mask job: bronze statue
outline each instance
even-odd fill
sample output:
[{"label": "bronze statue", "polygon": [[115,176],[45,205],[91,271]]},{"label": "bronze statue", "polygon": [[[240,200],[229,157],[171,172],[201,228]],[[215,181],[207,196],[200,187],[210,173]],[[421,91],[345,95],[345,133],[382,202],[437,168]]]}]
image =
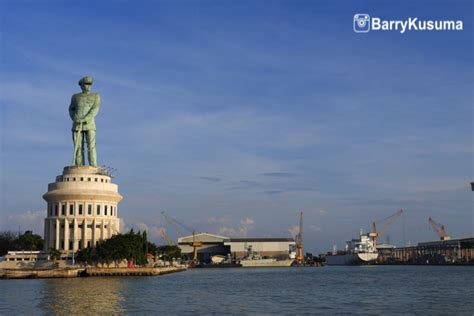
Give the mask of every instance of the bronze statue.
[{"label": "bronze statue", "polygon": [[93,77],[87,76],[79,80],[79,86],[81,87],[82,93],[77,93],[72,96],[69,108],[69,114],[73,122],[72,130],[72,134],[74,145],[74,152],[72,165],[80,166],[85,165],[85,157],[84,153],[85,141],[87,144],[89,165],[93,166],[97,166],[96,155],[96,134],[95,117],[99,111],[100,103],[100,94],[90,92],[93,81]]}]

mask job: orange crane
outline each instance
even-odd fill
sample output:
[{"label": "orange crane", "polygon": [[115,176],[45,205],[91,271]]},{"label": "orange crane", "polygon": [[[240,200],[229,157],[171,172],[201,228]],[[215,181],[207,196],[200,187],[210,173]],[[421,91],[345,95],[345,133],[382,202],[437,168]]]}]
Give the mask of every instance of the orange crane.
[{"label": "orange crane", "polygon": [[164,219],[173,226],[178,234],[185,235],[181,232],[183,231],[179,228],[181,227],[188,231],[188,232],[192,232],[193,240],[192,244],[191,244],[193,248],[193,257],[192,261],[195,263],[199,262],[198,261],[198,248],[202,245],[197,239],[195,230],[192,229],[183,224],[170,216],[163,211],[162,210],[161,214]]},{"label": "orange crane", "polygon": [[430,224],[437,233],[440,238],[440,240],[448,240],[451,238],[447,235],[445,227],[443,224],[438,223],[435,221],[434,221],[430,216],[429,221]]},{"label": "orange crane", "polygon": [[[369,237],[373,240],[374,246],[376,246],[377,238],[381,235],[382,235],[385,230],[400,216],[402,215],[403,211],[401,208],[400,210],[393,214],[387,217],[376,222],[373,222],[371,232],[369,233]],[[377,229],[377,224],[382,224],[383,222],[383,226],[382,229]]]},{"label": "orange crane", "polygon": [[299,229],[298,233],[295,238],[295,241],[297,245],[297,252],[296,261],[299,263],[304,263],[303,246],[303,239],[302,235],[303,231],[303,212],[301,212],[300,215]]}]

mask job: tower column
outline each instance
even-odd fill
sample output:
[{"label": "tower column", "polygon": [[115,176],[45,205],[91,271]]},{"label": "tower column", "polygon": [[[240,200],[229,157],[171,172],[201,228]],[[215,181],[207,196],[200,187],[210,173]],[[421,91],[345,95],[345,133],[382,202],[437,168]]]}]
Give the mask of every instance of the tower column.
[{"label": "tower column", "polygon": [[100,226],[100,237],[102,241],[104,238],[104,220],[102,220]]},{"label": "tower column", "polygon": [[60,222],[58,218],[56,218],[55,223],[55,247],[58,251],[60,248]]},{"label": "tower column", "polygon": [[73,252],[76,252],[78,249],[78,225],[77,220],[78,219],[74,218],[73,223]]},{"label": "tower column", "polygon": [[93,247],[95,247],[97,242],[96,225],[96,220],[94,217],[92,224],[92,241]]},{"label": "tower column", "polygon": [[82,248],[86,248],[87,246],[87,237],[86,233],[87,231],[87,220],[85,219],[83,219],[82,224],[83,225],[82,228]]},{"label": "tower column", "polygon": [[70,235],[69,226],[69,222],[67,218],[64,218],[64,250],[69,251],[69,243]]},{"label": "tower column", "polygon": [[112,234],[111,236],[111,223],[110,219],[107,223],[107,234],[108,238],[111,238]]},{"label": "tower column", "polygon": [[54,240],[55,236],[54,225],[53,219],[48,219],[49,225],[49,247],[54,247]]}]

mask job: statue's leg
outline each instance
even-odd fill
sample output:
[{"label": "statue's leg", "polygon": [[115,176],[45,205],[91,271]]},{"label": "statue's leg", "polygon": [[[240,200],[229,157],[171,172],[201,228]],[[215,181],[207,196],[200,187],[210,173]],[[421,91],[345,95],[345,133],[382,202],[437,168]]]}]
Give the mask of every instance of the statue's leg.
[{"label": "statue's leg", "polygon": [[78,166],[82,166],[84,165],[83,142],[83,135],[82,131],[78,131],[76,132],[77,136],[77,143],[76,160],[76,165]]},{"label": "statue's leg", "polygon": [[86,136],[86,132],[82,131],[84,132],[81,132],[81,153],[80,151],[81,157],[82,165],[84,165],[86,164],[85,153],[85,148]]},{"label": "statue's leg", "polygon": [[72,134],[74,145],[73,161],[72,165],[78,166],[83,165],[83,161],[81,153],[82,147],[82,142],[83,140],[81,131],[73,131]]},{"label": "statue's leg", "polygon": [[87,140],[88,152],[89,165],[93,166],[97,166],[96,155],[96,139],[95,141],[96,135],[96,131],[94,130],[88,130],[86,133]]}]

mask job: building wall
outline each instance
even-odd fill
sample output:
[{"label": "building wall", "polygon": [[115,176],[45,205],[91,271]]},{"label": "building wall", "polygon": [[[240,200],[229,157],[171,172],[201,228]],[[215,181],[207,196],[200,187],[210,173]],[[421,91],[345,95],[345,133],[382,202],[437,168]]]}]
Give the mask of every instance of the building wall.
[{"label": "building wall", "polygon": [[246,256],[248,252],[248,248],[251,247],[252,251],[257,253],[263,256],[276,257],[281,257],[288,256],[290,247],[290,245],[295,245],[295,241],[243,241],[235,242],[231,241],[224,244],[230,246],[231,253],[237,257],[242,257]]},{"label": "building wall", "polygon": [[[194,238],[202,244],[198,249],[198,256],[207,260],[213,255],[225,255],[230,254],[238,258],[241,258],[246,256],[248,252],[248,247],[251,246],[253,251],[263,256],[288,258],[290,246],[294,246],[295,242],[293,240],[284,238],[263,238],[259,239],[245,238],[240,238],[234,239],[207,233],[196,234]],[[178,244],[183,254],[189,256],[193,254],[193,249],[192,244],[193,240],[193,236],[186,236],[178,239]]]}]

